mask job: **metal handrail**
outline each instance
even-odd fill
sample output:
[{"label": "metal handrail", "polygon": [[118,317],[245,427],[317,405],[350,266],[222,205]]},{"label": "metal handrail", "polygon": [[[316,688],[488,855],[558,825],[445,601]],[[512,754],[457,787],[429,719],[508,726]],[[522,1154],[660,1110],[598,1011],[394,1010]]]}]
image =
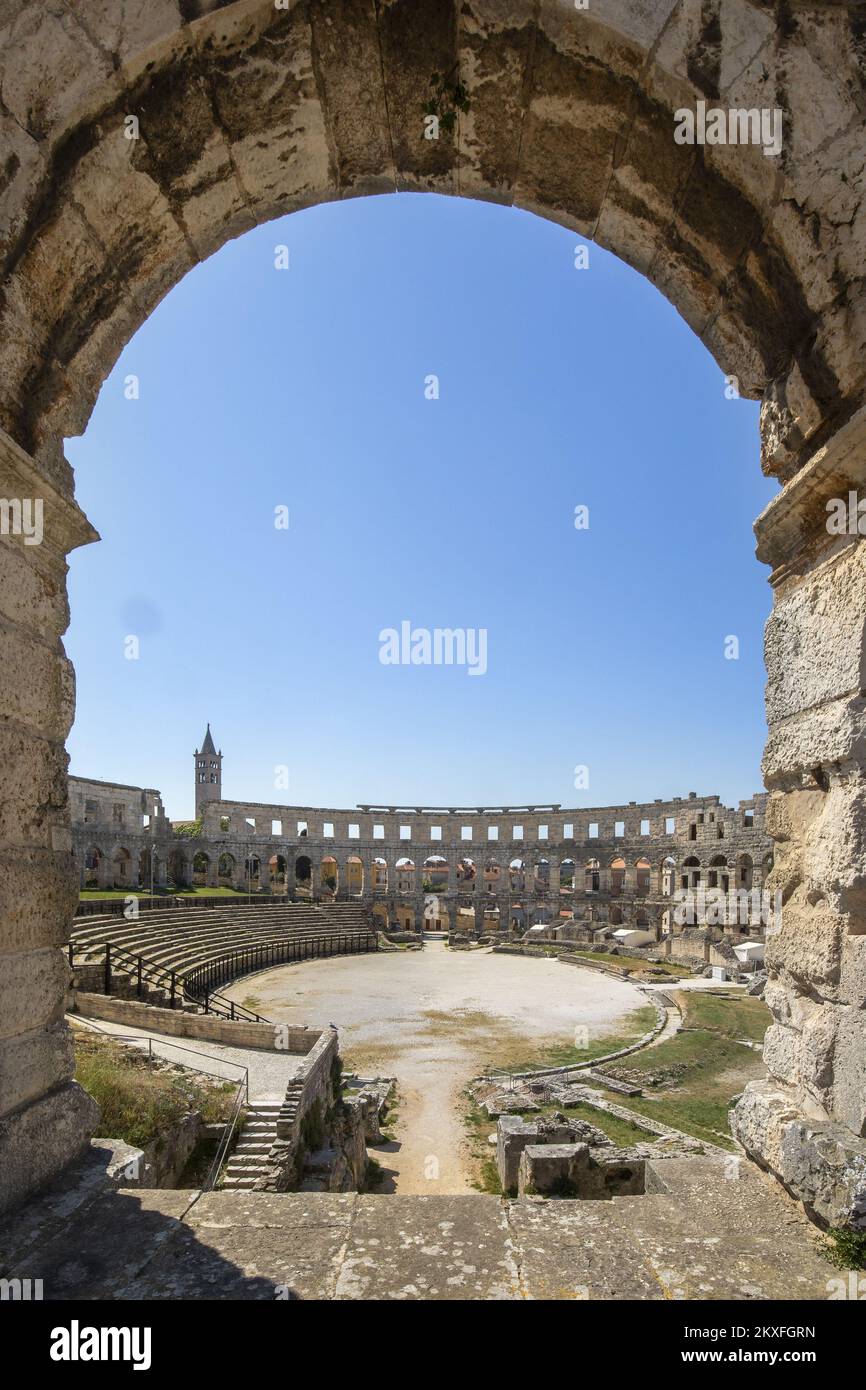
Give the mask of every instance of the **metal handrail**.
[{"label": "metal handrail", "polygon": [[[243,975],[295,960],[303,960],[344,953],[355,953],[379,949],[378,936],[373,932],[346,934],[326,933],[319,937],[290,938],[280,941],[245,946],[191,970],[183,978],[185,996],[192,1002],[203,1004],[205,1011],[219,1013],[228,1006],[230,1018],[237,1018],[240,1010],[250,1021],[271,1022],[217,993],[213,987],[224,984]],[[328,949],[337,937],[343,949]],[[220,1006],[214,1009],[213,1000]]]},{"label": "metal handrail", "polygon": [[212,1163],[201,1189],[203,1193],[214,1189],[227,1154],[238,1122],[243,1104],[240,1086],[235,1100],[231,1114],[225,1125]]},{"label": "metal handrail", "polygon": [[[241,1064],[222,1059],[218,1059],[222,1064],[237,1068],[243,1074],[237,1083],[237,1089],[230,1114],[224,1125],[216,1153],[205,1180],[200,1189],[200,1193],[213,1190],[224,1162],[242,1110],[249,1102],[249,1069]],[[133,1045],[148,1044],[148,1057],[153,1058],[153,1036],[121,1035],[99,1027],[90,1021],[78,1020],[86,1027],[108,1038]],[[194,1067],[182,1062],[177,1064],[187,1070],[203,1075],[217,1076],[224,1080],[229,1079],[209,1069]],[[172,1047],[203,1058],[209,1055],[157,1038],[158,1045]]]},{"label": "metal handrail", "polygon": [[[376,931],[346,933],[326,932],[316,937],[290,937],[280,941],[250,944],[182,973],[148,961],[144,956],[106,940],[104,963],[104,993],[110,995],[112,966],[116,962],[135,971],[138,997],[142,996],[145,982],[169,994],[170,1007],[174,1008],[180,986],[184,998],[216,1016],[235,1021],[270,1023],[268,1019],[219,993],[217,987],[246,974],[290,961],[380,949]],[[70,968],[75,966],[75,942],[69,942],[68,950]],[[336,938],[343,948],[327,949]]]}]

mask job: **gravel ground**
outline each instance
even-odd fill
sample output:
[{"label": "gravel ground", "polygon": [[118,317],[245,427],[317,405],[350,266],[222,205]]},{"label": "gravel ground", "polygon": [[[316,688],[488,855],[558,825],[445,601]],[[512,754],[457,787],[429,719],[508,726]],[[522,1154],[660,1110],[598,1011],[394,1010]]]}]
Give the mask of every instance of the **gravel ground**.
[{"label": "gravel ground", "polygon": [[591,1039],[615,1029],[624,1016],[647,1002],[634,986],[602,973],[559,964],[552,959],[529,959],[484,951],[452,952],[441,942],[428,942],[423,951],[340,957],[281,967],[246,978],[223,992],[239,1001],[254,996],[256,1009],[275,1021],[322,1025],[333,1021],[339,1029],[343,1054],[363,1075],[396,1076],[401,1097],[395,1145],[374,1151],[388,1174],[385,1189],[405,1193],[454,1193],[469,1190],[470,1170],[461,1115],[461,1093],[469,1080],[486,1066],[537,1051],[542,1044],[572,1042],[577,1025],[587,1026]]}]

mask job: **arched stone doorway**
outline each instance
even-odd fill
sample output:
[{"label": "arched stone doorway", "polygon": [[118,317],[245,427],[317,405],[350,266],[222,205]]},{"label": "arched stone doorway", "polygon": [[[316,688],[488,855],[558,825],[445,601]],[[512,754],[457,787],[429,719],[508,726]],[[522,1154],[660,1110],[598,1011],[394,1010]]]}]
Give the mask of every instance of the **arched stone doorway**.
[{"label": "arched stone doorway", "polygon": [[[850,7],[791,5],[785,24],[749,0],[729,0],[704,23],[694,6],[604,6],[599,13],[517,0],[503,17],[468,0],[417,0],[409,27],[403,5],[357,7],[336,1],[284,9],[267,0],[221,5],[188,21],[174,5],[155,7],[148,23],[125,23],[120,0],[83,0],[62,17],[36,0],[23,0],[11,13],[0,50],[17,75],[3,86],[10,140],[0,226],[0,495],[50,496],[56,521],[39,558],[17,546],[14,579],[0,588],[4,615],[15,624],[4,662],[4,694],[18,734],[1,759],[12,825],[33,827],[21,843],[31,857],[19,891],[37,903],[26,951],[34,995],[21,1034],[47,1030],[38,1000],[45,951],[56,951],[75,901],[75,868],[66,844],[65,753],[74,700],[62,653],[64,554],[96,536],[75,505],[62,441],[83,429],[100,385],[120,349],[169,287],[228,238],[273,216],[329,198],[401,188],[461,193],[531,208],[612,249],[652,280],[688,320],[740,394],[762,399],[762,465],[787,486],[758,520],[759,557],[774,569],[774,612],[767,629],[769,735],[763,770],[771,793],[767,822],[779,841],[770,885],[787,887],[784,921],[768,945],[774,1018],[764,1052],[773,1082],[749,1090],[737,1113],[741,1141],[794,1186],[803,1179],[786,1169],[785,1135],[811,1145],[815,1117],[832,1126],[845,1162],[847,1137],[866,1131],[866,1101],[856,1080],[865,1042],[863,971],[865,854],[862,841],[865,757],[862,734],[866,561],[858,537],[827,532],[827,502],[866,485],[863,253],[866,206],[859,196],[864,88],[859,20]],[[26,1096],[12,1098],[0,1160],[13,1196],[52,1176],[84,1142],[95,1116],[56,1048],[48,1047]],[[769,100],[785,105],[785,157],[772,164],[762,148],[682,144],[673,138],[676,113],[708,98],[733,107],[749,106],[757,69]],[[424,140],[423,103],[433,72],[461,72],[470,107],[446,139]],[[826,1048],[816,1049],[798,1021],[805,1003],[821,1007]],[[18,680],[35,649],[45,666],[42,700]],[[44,606],[19,602],[36,574],[51,577]],[[123,138],[127,113],[136,112],[138,139]],[[13,940],[14,922],[6,917],[0,944]],[[32,1145],[34,1127],[51,1141]]]}]

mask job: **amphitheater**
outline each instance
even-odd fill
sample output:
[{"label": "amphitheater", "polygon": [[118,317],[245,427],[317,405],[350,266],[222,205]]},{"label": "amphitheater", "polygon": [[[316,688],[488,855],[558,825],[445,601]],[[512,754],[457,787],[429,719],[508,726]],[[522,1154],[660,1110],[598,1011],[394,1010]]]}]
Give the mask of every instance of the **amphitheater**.
[{"label": "amphitheater", "polygon": [[674,931],[674,896],[682,890],[759,895],[730,929],[736,937],[760,929],[760,898],[772,867],[772,842],[765,828],[767,794],[758,794],[731,809],[721,806],[718,796],[678,798],[649,804],[567,810],[558,805],[452,807],[359,805],[353,809],[258,804],[222,799],[223,754],[216,751],[209,726],[193,758],[196,821],[170,822],[158,790],[76,777],[70,778],[70,804],[74,851],[81,890],[126,889],[142,892],[194,886],[368,904],[378,925],[412,931],[514,931],[567,920],[586,931],[631,926],[657,939]]},{"label": "amphitheater", "polygon": [[[3,1269],[46,1278],[52,1297],[238,1297],[413,1298],[738,1298],[826,1296],[801,1213],[858,1232],[866,1222],[865,563],[856,499],[866,480],[866,300],[862,138],[866,99],[862,18],[857,7],[801,0],[771,8],[748,0],[599,0],[583,11],[563,1],[393,0],[386,4],[98,0],[0,6],[0,669],[0,912],[2,1071],[0,1157]],[[65,744],[74,713],[74,679],[60,640],[68,622],[66,555],[98,538],[77,504],[63,439],[80,434],[118,353],[169,288],[228,239],[271,218],[321,201],[398,189],[447,193],[522,207],[594,239],[646,275],[684,316],[740,394],[761,401],[761,463],[780,488],[756,523],[758,558],[768,566],[773,608],[766,627],[766,803],[754,799],[754,824],[695,798],[696,867],[652,817],[674,816],[677,837],[691,836],[690,803],[609,810],[625,836],[555,807],[293,809],[205,804],[201,867],[176,858],[179,874],[235,878],[239,862],[269,906],[250,902],[231,923],[183,917],[205,954],[144,909],[149,957],[128,937],[107,948],[120,920],[76,922],[71,964],[135,994],[112,1005],[153,1008],[191,1029],[267,1029],[218,999],[236,966],[283,966],[287,954],[369,957],[383,920],[418,931],[432,896],[453,933],[469,915],[478,934],[559,927],[563,902],[580,932],[622,923],[665,935],[664,859],[707,879],[750,869],[783,897],[782,922],[767,937],[767,1078],[750,1082],[732,1115],[744,1159],[736,1184],[713,1154],[660,1161],[654,1190],[605,1202],[265,1191],[139,1193],[100,1186],[93,1174],[94,1104],[75,1082],[65,1011],[81,872],[143,883],[142,840],[80,841],[72,825]],[[675,139],[676,113],[710,102],[735,113],[769,106],[783,117],[783,149],[774,159],[757,145],[695,144]],[[337,1040],[324,1019],[310,1038],[289,1030],[301,1077],[273,1119],[290,1133],[307,1087],[325,1087]],[[424,139],[424,101],[433,73],[460,73],[467,107],[440,141]],[[24,498],[44,503],[44,539],[33,546],[13,523]],[[853,497],[855,525],[832,529],[827,514]],[[723,851],[710,846],[710,810],[733,832]],[[445,868],[423,881],[438,846],[426,827],[440,827]],[[499,827],[509,848],[494,856],[484,833]],[[285,882],[287,902],[264,892],[273,873]],[[651,820],[650,848],[631,818]],[[749,840],[761,821],[771,850]],[[259,838],[268,817],[290,825]]]}]

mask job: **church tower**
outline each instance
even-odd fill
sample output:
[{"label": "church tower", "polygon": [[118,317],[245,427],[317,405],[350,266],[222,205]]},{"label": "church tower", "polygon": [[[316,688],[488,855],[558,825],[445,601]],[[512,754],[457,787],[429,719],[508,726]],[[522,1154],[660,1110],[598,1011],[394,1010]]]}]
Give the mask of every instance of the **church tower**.
[{"label": "church tower", "polygon": [[209,724],[200,750],[194,752],[195,768],[195,819],[199,819],[205,804],[222,798],[221,775],[222,753],[215,750]]}]

